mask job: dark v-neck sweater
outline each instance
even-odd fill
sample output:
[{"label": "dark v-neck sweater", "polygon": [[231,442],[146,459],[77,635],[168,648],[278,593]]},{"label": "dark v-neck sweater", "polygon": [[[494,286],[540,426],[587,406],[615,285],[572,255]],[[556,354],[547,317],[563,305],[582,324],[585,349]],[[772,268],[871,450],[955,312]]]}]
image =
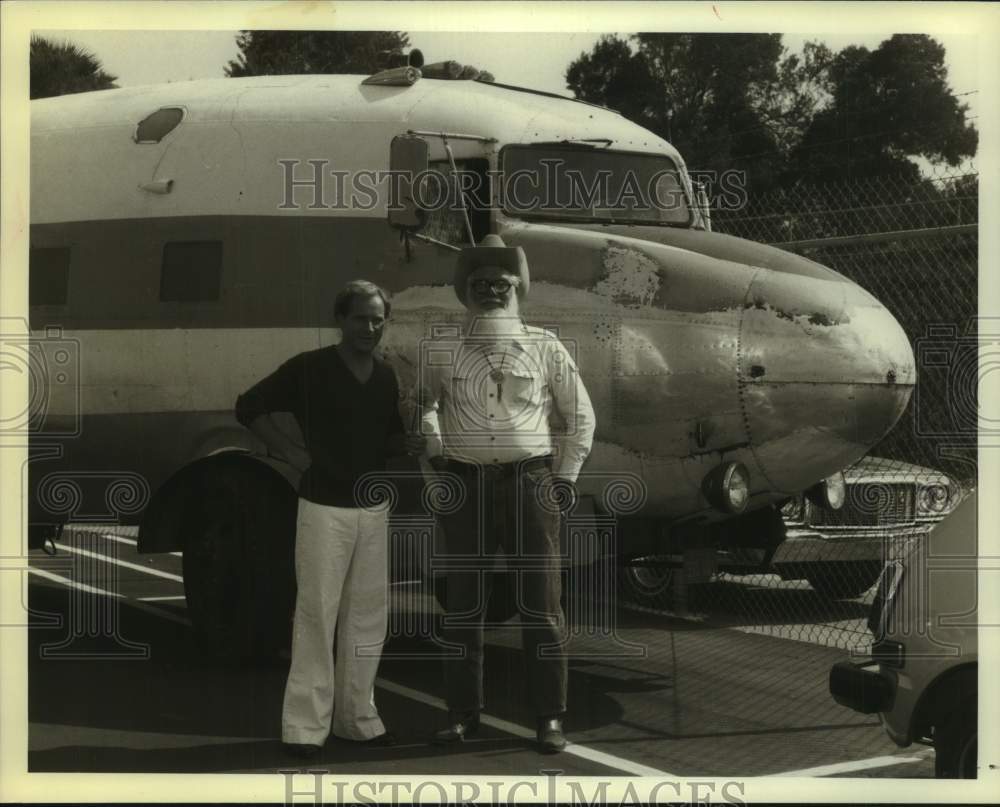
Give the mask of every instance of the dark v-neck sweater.
[{"label": "dark v-neck sweater", "polygon": [[355,484],[364,473],[385,470],[388,437],[404,431],[398,408],[399,391],[395,374],[388,365],[375,359],[372,375],[362,384],[346,365],[335,346],[298,354],[237,398],[235,416],[246,427],[261,415],[276,412],[292,412],[301,429],[312,463],[301,479],[298,495],[318,504],[342,507],[360,507],[354,496]]}]

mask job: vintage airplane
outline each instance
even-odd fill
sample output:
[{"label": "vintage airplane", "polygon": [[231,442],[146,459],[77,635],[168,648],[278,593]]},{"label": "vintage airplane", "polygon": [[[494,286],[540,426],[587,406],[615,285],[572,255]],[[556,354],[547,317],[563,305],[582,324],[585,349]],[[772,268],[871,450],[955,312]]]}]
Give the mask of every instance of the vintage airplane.
[{"label": "vintage airplane", "polygon": [[[893,426],[907,405],[915,381],[914,356],[900,325],[871,294],[827,267],[772,247],[712,232],[680,154],[668,143],[608,109],[506,84],[444,64],[423,71],[401,66],[372,76],[322,75],[206,80],[87,93],[31,103],[31,335],[35,384],[28,494],[32,536],[70,520],[138,523],[140,551],[183,550],[188,607],[201,634],[216,644],[235,634],[259,645],[290,589],[295,499],[289,469],[234,420],[235,397],[296,352],[335,342],[330,303],[344,281],[371,278],[394,294],[393,320],[382,346],[406,389],[415,382],[420,342],[464,315],[450,285],[456,248],[493,231],[528,254],[532,279],[524,317],[555,331],[574,353],[597,412],[596,440],[579,485],[592,513],[617,516],[615,551],[624,558],[702,544],[775,547],[783,534],[777,506],[802,490],[836,500],[838,472],[865,454]],[[674,201],[667,206],[609,205],[607,198],[550,210],[536,202],[560,189],[544,187],[546,166],[556,161],[588,180],[603,174],[619,192],[627,175],[650,179]],[[373,174],[387,169],[426,170],[444,177],[454,205],[423,211],[414,184],[389,196]],[[506,180],[518,171],[544,177],[526,195],[454,191],[459,174]]]}]

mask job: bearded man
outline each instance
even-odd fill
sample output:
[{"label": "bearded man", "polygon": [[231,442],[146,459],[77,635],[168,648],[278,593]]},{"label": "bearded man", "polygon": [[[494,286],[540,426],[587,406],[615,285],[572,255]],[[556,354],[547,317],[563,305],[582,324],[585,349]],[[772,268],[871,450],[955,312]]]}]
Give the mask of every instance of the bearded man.
[{"label": "bearded man", "polygon": [[[460,743],[478,731],[483,704],[483,628],[495,552],[501,546],[514,565],[528,688],[537,721],[537,747],[544,753],[558,753],[567,745],[561,722],[566,711],[567,660],[562,648],[566,621],[561,607],[560,514],[553,491],[563,485],[575,497],[575,481],[591,447],[595,425],[593,409],[572,357],[554,333],[524,324],[518,307],[529,291],[529,272],[524,250],[507,247],[499,235],[487,235],[479,245],[460,251],[454,278],[454,291],[468,311],[461,339],[433,346],[435,356],[450,355],[449,361],[427,361],[420,384],[428,459],[435,471],[456,474],[464,484],[466,496],[458,510],[442,516],[447,554],[451,562],[447,575],[446,614],[442,638],[460,654],[445,661],[449,725],[433,737],[436,744]],[[553,420],[564,423],[560,431],[553,430]]]}]

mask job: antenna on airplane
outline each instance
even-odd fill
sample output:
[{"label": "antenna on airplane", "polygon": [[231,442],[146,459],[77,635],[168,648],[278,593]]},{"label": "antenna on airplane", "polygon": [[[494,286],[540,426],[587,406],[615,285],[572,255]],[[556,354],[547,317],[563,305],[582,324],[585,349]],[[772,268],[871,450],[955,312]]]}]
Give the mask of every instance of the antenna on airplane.
[{"label": "antenna on airplane", "polygon": [[415,48],[405,54],[400,51],[384,50],[380,52],[381,60],[388,67],[365,79],[362,83],[395,86],[405,86],[413,84],[421,77],[450,80],[469,80],[490,83],[495,81],[494,74],[471,65],[465,65],[453,60],[448,60],[425,65],[423,52]]},{"label": "antenna on airplane", "polygon": [[410,86],[420,79],[422,75],[420,68],[424,63],[422,52],[418,49],[414,49],[405,55],[400,51],[381,50],[380,54],[389,67],[374,74],[363,80],[362,84],[369,84],[393,86]]}]

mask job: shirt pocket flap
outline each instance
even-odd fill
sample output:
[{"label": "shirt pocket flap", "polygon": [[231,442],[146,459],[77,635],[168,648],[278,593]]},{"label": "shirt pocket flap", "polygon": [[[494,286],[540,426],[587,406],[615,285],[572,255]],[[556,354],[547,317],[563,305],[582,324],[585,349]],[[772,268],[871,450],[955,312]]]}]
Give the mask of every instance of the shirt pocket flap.
[{"label": "shirt pocket flap", "polygon": [[521,368],[514,368],[510,370],[508,381],[510,388],[512,400],[523,404],[540,405],[543,398],[544,381],[540,373],[532,370]]},{"label": "shirt pocket flap", "polygon": [[534,380],[540,376],[541,373],[520,367],[515,367],[510,370],[510,375],[516,378],[534,382]]}]

